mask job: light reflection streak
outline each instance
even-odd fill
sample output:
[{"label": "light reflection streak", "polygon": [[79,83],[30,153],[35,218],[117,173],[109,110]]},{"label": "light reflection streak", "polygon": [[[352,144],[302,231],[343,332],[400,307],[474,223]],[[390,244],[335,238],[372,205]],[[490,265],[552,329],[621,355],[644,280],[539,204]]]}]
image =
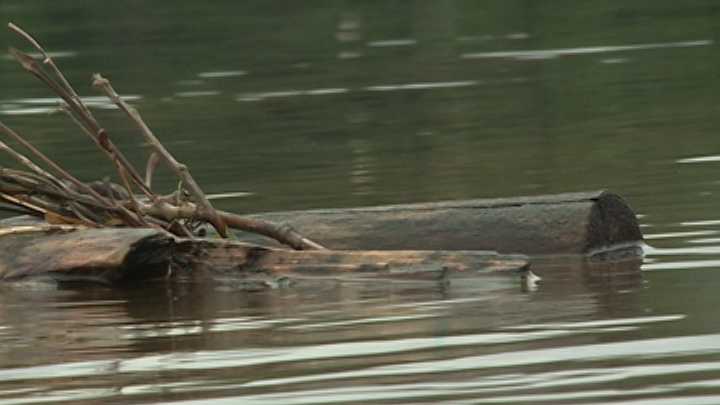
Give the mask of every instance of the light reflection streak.
[{"label": "light reflection streak", "polygon": [[[51,51],[46,53],[53,59],[64,58],[69,58],[77,56],[79,52],[73,51]],[[39,59],[43,57],[40,53],[34,52],[30,52],[26,54],[34,58]],[[2,55],[0,58],[4,60],[11,61],[15,59],[10,55]]]},{"label": "light reflection streak", "polygon": [[720,267],[720,260],[691,260],[687,261],[681,261],[665,262],[644,264],[640,267],[642,271],[669,270],[697,269],[708,268],[715,268]]},{"label": "light reflection streak", "polygon": [[690,158],[687,158],[676,160],[676,163],[684,164],[689,163],[699,163],[712,162],[716,162],[720,161],[720,155],[710,155],[708,156],[702,156]]},{"label": "light reflection streak", "polygon": [[610,46],[583,47],[554,49],[487,52],[466,53],[461,55],[461,59],[482,59],[505,58],[520,60],[549,59],[555,58],[560,56],[573,55],[598,54],[605,53],[634,51],[673,48],[682,48],[706,46],[712,45],[715,41],[707,39],[702,40],[677,42],[638,44],[632,45]]},{"label": "light reflection streak", "polygon": [[[614,359],[633,357],[637,358],[662,357],[670,359],[674,357],[690,355],[705,355],[720,352],[720,334],[675,337],[608,343],[603,343],[552,348],[522,350],[506,353],[487,354],[467,357],[381,366],[358,370],[297,377],[271,379],[248,383],[248,386],[256,386],[311,382],[355,378],[381,378],[395,376],[421,375],[425,373],[436,374],[480,369],[514,367],[526,367],[539,364],[565,362],[574,364],[591,361],[604,361]],[[647,366],[626,367],[624,374],[618,371],[602,374],[594,379],[593,383],[618,380],[634,377],[646,377],[650,375],[665,375],[683,372],[687,369],[705,369],[716,370],[720,369],[720,362],[675,365]],[[541,385],[549,384],[547,380],[538,382]]]},{"label": "light reflection streak", "polygon": [[343,88],[319,88],[321,89],[299,90],[294,90],[278,91],[254,93],[239,94],[235,100],[245,102],[260,101],[272,98],[286,98],[306,95],[309,96],[328,95],[341,94],[349,92],[349,89]]},{"label": "light reflection streak", "polygon": [[478,86],[481,82],[474,80],[467,80],[465,81],[437,82],[430,82],[412,83],[388,85],[379,85],[366,87],[365,90],[370,91],[385,91],[408,90],[422,90],[429,89],[448,88]]},{"label": "light reflection streak", "polygon": [[343,94],[358,91],[378,92],[410,90],[425,90],[468,87],[477,86],[484,83],[476,80],[466,80],[464,81],[436,82],[425,82],[390,84],[368,86],[359,90],[354,90],[346,88],[324,88],[303,90],[297,89],[278,91],[251,93],[244,93],[236,96],[236,101],[247,102],[253,102],[276,98],[285,98],[303,96],[314,96]]},{"label": "light reflection streak", "polygon": [[645,317],[625,318],[609,319],[592,321],[576,322],[547,323],[519,325],[511,326],[503,328],[505,330],[521,330],[544,329],[582,329],[600,327],[607,327],[629,325],[635,325],[661,322],[678,321],[686,318],[686,315],[680,314],[672,314],[674,315],[651,316]]},{"label": "light reflection streak", "polygon": [[175,93],[175,96],[180,97],[186,98],[197,97],[203,97],[220,95],[221,93],[218,91],[210,90],[206,90],[208,91],[193,91],[179,92]]},{"label": "light reflection streak", "polygon": [[[29,98],[10,100],[0,108],[0,114],[5,115],[20,115],[49,114],[59,112],[59,106],[63,103],[62,99],[54,97],[43,97],[41,98]],[[119,108],[114,103],[105,97],[101,96],[89,96],[80,98],[89,108],[110,110]],[[127,102],[132,102],[144,98],[139,95],[124,95],[120,97]]]},{"label": "light reflection streak", "polygon": [[665,233],[649,234],[644,235],[645,240],[669,239],[687,237],[699,236],[714,235],[720,233],[720,231],[714,230],[704,230],[700,231],[674,232]]},{"label": "light reflection streak", "polygon": [[198,77],[206,79],[222,78],[231,77],[236,77],[243,76],[247,74],[247,72],[240,70],[230,70],[228,71],[222,71],[202,72],[197,75]]},{"label": "light reflection streak", "polygon": [[711,255],[720,254],[720,246],[706,246],[704,247],[680,248],[650,248],[646,250],[646,254],[654,256],[664,256],[687,255]]},{"label": "light reflection streak", "polygon": [[700,221],[695,221],[681,222],[680,225],[685,226],[709,226],[720,225],[720,220],[704,220]]},{"label": "light reflection streak", "polygon": [[381,40],[368,42],[366,46],[373,47],[393,47],[408,46],[412,46],[417,45],[418,41],[414,39],[394,39],[392,40]]},{"label": "light reflection streak", "polygon": [[688,243],[697,244],[720,244],[720,238],[701,238],[699,239],[695,239],[687,241]]}]

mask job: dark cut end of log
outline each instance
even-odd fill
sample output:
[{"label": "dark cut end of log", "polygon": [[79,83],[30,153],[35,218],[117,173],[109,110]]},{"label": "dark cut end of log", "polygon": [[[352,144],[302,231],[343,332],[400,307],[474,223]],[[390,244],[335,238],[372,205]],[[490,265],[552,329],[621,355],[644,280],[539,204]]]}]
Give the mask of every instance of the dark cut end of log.
[{"label": "dark cut end of log", "polygon": [[[254,217],[278,223],[287,223],[304,235],[331,249],[362,250],[484,250],[532,255],[586,255],[640,243],[643,239],[635,214],[619,195],[603,191],[529,197],[503,198],[357,208],[282,212],[258,214]],[[268,241],[251,234],[241,233],[240,240],[267,244]]]},{"label": "dark cut end of log", "polygon": [[617,194],[602,191],[595,200],[587,227],[587,239],[584,251],[591,253],[605,250],[614,246],[633,245],[643,241],[643,236],[635,214],[628,204]]}]

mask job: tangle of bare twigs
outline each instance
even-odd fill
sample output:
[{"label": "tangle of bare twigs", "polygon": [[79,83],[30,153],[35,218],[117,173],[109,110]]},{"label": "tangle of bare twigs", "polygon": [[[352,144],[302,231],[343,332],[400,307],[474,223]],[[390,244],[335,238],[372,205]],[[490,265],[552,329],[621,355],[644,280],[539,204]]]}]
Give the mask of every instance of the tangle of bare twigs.
[{"label": "tangle of bare twigs", "polygon": [[[84,182],[74,176],[12,129],[0,122],[0,132],[19,144],[29,152],[27,156],[0,140],[0,151],[10,156],[22,169],[10,168],[0,162],[0,202],[18,211],[44,218],[48,223],[81,225],[89,227],[155,227],[185,237],[193,237],[198,225],[207,224],[212,226],[222,238],[228,237],[230,228],[264,235],[298,250],[325,249],[321,245],[301,235],[288,226],[244,217],[215,209],[192,176],[187,166],[176,160],[155,135],[137,110],[122,99],[107,79],[98,74],[93,75],[93,86],[107,96],[134,124],[145,141],[152,149],[143,178],[113,142],[109,131],[101,125],[40,43],[17,25],[9,23],[8,28],[30,44],[42,56],[41,61],[13,47],[9,52],[23,68],[42,82],[63,101],[61,107],[93,142],[108,158],[116,170],[120,184],[103,181]],[[152,175],[158,163],[165,163],[178,177],[181,186],[174,194],[160,195],[152,190]]]}]

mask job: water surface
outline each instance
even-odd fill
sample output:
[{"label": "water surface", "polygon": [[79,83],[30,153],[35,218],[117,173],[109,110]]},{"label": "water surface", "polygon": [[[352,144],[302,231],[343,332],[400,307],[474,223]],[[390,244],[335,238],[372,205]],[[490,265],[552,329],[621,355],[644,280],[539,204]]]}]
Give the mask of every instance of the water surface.
[{"label": "water surface", "polygon": [[[139,164],[147,150],[131,126],[88,86],[91,73],[101,71],[142,113],[171,151],[187,163],[209,194],[229,194],[213,201],[222,208],[239,212],[351,206],[608,189],[622,194],[638,213],[649,245],[640,276],[622,268],[607,272],[577,263],[545,263],[536,270],[545,278],[537,290],[523,289],[517,279],[497,278],[450,283],[323,283],[249,293],[232,285],[157,285],[117,290],[100,287],[56,290],[33,287],[0,290],[0,403],[216,403],[281,404],[353,403],[720,404],[720,325],[717,320],[720,280],[720,216],[717,206],[720,142],[718,28],[720,8],[712,1],[442,1],[196,2],[181,0],[162,6],[148,2],[2,1],[0,15],[27,28],[43,40],[72,81],[90,101],[116,141]],[[7,58],[0,58],[0,117],[85,180],[112,175],[112,169],[64,116],[53,114],[57,101]],[[172,190],[173,177],[162,171],[159,187]],[[0,46],[21,45],[11,34],[1,34]]]}]

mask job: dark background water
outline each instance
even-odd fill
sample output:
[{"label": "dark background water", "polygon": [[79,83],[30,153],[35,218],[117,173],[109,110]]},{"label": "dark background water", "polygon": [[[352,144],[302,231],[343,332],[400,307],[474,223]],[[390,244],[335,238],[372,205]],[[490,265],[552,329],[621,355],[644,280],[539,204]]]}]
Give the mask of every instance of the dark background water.
[{"label": "dark background water", "polygon": [[[249,192],[250,196],[214,200],[219,207],[239,212],[349,206],[535,194],[606,188],[621,193],[638,212],[650,245],[641,278],[612,277],[572,265],[545,268],[545,282],[535,291],[522,291],[516,280],[494,279],[452,284],[319,285],[250,293],[228,286],[152,286],[134,291],[5,289],[0,293],[0,403],[157,403],[214,399],[221,403],[620,403],[647,404],[720,403],[720,325],[716,309],[720,301],[720,216],[717,212],[720,113],[720,59],[718,52],[720,5],[710,0],[602,1],[359,1],[271,2],[24,1],[4,0],[0,3],[2,22],[13,21],[39,37],[83,95],[96,96],[88,85],[92,72],[102,72],[137,107],[171,151],[189,166],[208,193]],[[46,114],[56,106],[45,89],[6,57],[0,60],[0,117],[85,180],[113,174],[111,168],[64,116]],[[119,113],[98,100],[98,114],[123,149],[139,164],[146,153],[139,137]],[[0,46],[23,46],[11,33],[0,34]],[[160,186],[171,190],[173,177],[161,172]]]}]

